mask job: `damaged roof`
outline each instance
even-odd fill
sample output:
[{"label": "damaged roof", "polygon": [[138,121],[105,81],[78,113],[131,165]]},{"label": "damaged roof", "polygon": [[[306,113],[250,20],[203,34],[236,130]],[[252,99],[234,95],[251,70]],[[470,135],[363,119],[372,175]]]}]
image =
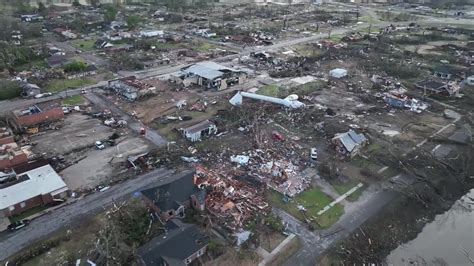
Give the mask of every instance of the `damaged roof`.
[{"label": "damaged roof", "polygon": [[339,139],[344,146],[345,148],[348,152],[352,152],[358,145],[362,145],[363,143],[367,141],[367,139],[363,134],[359,134],[354,131],[352,129],[345,133],[342,133],[338,134],[333,138],[335,139]]},{"label": "damaged roof", "polygon": [[[191,172],[174,181],[170,183],[159,186],[154,187],[141,191],[142,195],[143,195],[152,201],[159,208],[163,211],[173,209],[177,207],[183,202],[189,199],[190,196],[194,195],[198,195],[201,190],[196,187],[194,183],[194,174],[195,173]],[[203,197],[202,196],[197,196],[198,199]]]},{"label": "damaged roof", "polygon": [[204,61],[206,62],[200,62],[192,65],[188,67],[182,69],[182,71],[188,74],[192,74],[198,76],[211,80],[220,77],[226,73],[224,72],[234,71],[236,70],[234,70],[225,66],[209,61]]},{"label": "damaged roof", "polygon": [[182,130],[190,134],[194,134],[195,133],[200,132],[207,129],[212,126],[216,126],[215,125],[212,121],[208,120],[205,120],[203,121],[183,129]]}]

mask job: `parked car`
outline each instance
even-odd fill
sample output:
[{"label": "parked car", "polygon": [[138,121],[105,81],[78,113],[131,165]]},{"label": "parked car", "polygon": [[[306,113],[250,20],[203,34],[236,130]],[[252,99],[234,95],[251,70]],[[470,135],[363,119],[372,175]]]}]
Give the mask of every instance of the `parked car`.
[{"label": "parked car", "polygon": [[310,157],[312,160],[317,160],[318,156],[318,153],[316,148],[311,148]]},{"label": "parked car", "polygon": [[96,149],[101,150],[102,150],[106,147],[105,146],[101,141],[96,141],[95,144]]},{"label": "parked car", "polygon": [[23,219],[25,220],[16,221],[15,223],[10,224],[7,228],[8,230],[12,232],[20,229],[30,224],[31,221],[27,219]]},{"label": "parked car", "polygon": [[34,96],[36,99],[37,99],[53,95],[51,92],[46,92],[48,93],[41,93]]}]

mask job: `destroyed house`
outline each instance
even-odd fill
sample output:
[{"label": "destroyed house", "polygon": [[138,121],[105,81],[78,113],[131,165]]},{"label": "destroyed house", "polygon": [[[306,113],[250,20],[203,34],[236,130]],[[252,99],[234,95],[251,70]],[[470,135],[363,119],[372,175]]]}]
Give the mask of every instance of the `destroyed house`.
[{"label": "destroyed house", "polygon": [[[69,189],[62,179],[47,162],[41,161],[18,166],[14,168],[12,172],[7,174],[0,172],[0,200],[0,217],[8,217],[19,214],[29,209],[39,206],[44,205],[58,201],[62,201],[67,196]],[[2,175],[6,177],[1,178]]]},{"label": "destroyed house", "polygon": [[262,193],[264,186],[254,183],[243,181],[244,178],[231,178],[209,170],[201,166],[196,166],[197,173],[195,181],[196,184],[207,191],[206,200],[206,208],[209,213],[216,217],[221,226],[235,232],[242,228],[245,223],[254,217],[257,213],[265,215],[269,212],[269,205],[266,201]]},{"label": "destroyed house", "polygon": [[102,49],[106,48],[113,47],[113,44],[112,44],[105,40],[99,39],[94,43],[94,47],[98,49]]},{"label": "destroyed house", "polygon": [[27,162],[28,158],[27,156],[21,149],[16,142],[9,142],[11,143],[0,144],[0,170],[3,169],[9,169],[16,166],[21,164]]},{"label": "destroyed house", "polygon": [[26,22],[37,22],[43,20],[43,17],[38,14],[28,14],[26,15],[20,15],[20,17],[21,21]]},{"label": "destroyed house", "polygon": [[82,71],[75,72],[69,73],[67,74],[67,78],[70,79],[78,78],[83,77],[95,75],[97,74],[97,67],[94,65],[90,64],[86,66],[86,68]]},{"label": "destroyed house", "polygon": [[14,120],[18,126],[30,126],[46,122],[58,120],[63,118],[64,114],[59,101],[49,101],[47,102],[39,103],[35,105],[22,109],[13,111]]},{"label": "destroyed house", "polygon": [[207,236],[198,229],[196,225],[182,224],[182,223],[178,226],[175,225],[175,228],[169,229],[165,233],[154,238],[138,249],[138,265],[149,266],[178,266],[191,264],[194,260],[205,254],[209,241],[209,237]]},{"label": "destroyed house", "polygon": [[206,121],[203,121],[193,125],[186,128],[180,128],[179,130],[183,136],[187,139],[192,142],[201,141],[202,137],[216,134],[217,132],[217,127],[213,122],[209,120],[204,120]]},{"label": "destroyed house", "polygon": [[33,97],[41,93],[41,90],[39,86],[35,84],[27,83],[21,83],[22,95],[22,96],[27,97]]},{"label": "destroyed house", "polygon": [[443,65],[436,67],[433,72],[433,75],[438,78],[445,79],[452,79],[454,78],[460,74],[460,72],[458,69],[448,65]]},{"label": "destroyed house", "polygon": [[357,155],[362,147],[368,144],[368,139],[362,134],[355,133],[352,129],[348,131],[349,132],[336,134],[334,138],[332,139],[332,143],[337,147],[338,152],[344,155],[351,156],[351,157]]},{"label": "destroyed house", "polygon": [[141,191],[142,197],[147,204],[162,220],[167,221],[175,217],[184,217],[184,209],[191,207],[194,209],[202,211],[205,209],[205,198],[206,192],[198,188],[194,183],[194,173],[190,173],[182,176],[170,183],[159,186],[149,188]]},{"label": "destroyed house", "polygon": [[181,76],[183,84],[195,84],[200,86],[204,86],[209,89],[224,90],[230,85],[243,83],[246,79],[247,75],[245,72],[226,67],[213,62],[208,61],[206,62],[200,62],[187,67],[181,69],[180,78]]},{"label": "destroyed house", "polygon": [[419,89],[424,90],[424,93],[431,93],[438,94],[446,96],[450,96],[455,95],[459,93],[460,87],[453,84],[448,83],[435,80],[429,80],[420,81],[415,84],[415,87]]},{"label": "destroyed house", "polygon": [[128,100],[133,101],[145,95],[154,93],[156,91],[156,87],[138,80],[135,76],[128,77],[112,80],[108,82],[110,88]]},{"label": "destroyed house", "polygon": [[12,132],[7,128],[0,128],[0,170],[5,169],[9,169],[20,164],[27,162],[28,159],[26,154],[23,152],[15,141]]},{"label": "destroyed house", "polygon": [[46,59],[46,62],[50,68],[54,68],[63,66],[68,62],[68,58],[64,55],[58,54],[56,54],[51,56]]}]

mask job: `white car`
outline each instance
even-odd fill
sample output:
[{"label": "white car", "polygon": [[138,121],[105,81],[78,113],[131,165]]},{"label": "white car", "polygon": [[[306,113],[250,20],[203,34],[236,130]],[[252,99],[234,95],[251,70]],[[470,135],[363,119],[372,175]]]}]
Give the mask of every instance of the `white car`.
[{"label": "white car", "polygon": [[312,160],[317,160],[318,156],[318,153],[316,148],[311,148],[310,157]]},{"label": "white car", "polygon": [[101,141],[96,141],[95,144],[96,149],[101,150],[102,150],[106,147],[105,146]]}]

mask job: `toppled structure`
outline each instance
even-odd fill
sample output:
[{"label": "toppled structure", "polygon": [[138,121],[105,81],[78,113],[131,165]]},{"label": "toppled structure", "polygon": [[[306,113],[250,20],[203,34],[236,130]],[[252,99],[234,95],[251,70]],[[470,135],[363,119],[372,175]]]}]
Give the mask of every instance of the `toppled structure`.
[{"label": "toppled structure", "polygon": [[204,121],[203,121],[193,125],[186,128],[180,128],[179,130],[183,136],[187,139],[192,142],[200,141],[202,137],[217,134],[217,127],[212,121],[206,120]]},{"label": "toppled structure", "polygon": [[139,98],[149,94],[152,94],[156,92],[156,87],[138,80],[135,76],[126,77],[108,81],[108,86],[120,95],[124,97],[130,101],[134,101]]},{"label": "toppled structure", "polygon": [[[62,201],[67,196],[69,189],[63,180],[47,162],[34,162],[36,163],[27,164],[14,168],[13,173],[7,176],[0,172],[0,217],[8,217],[19,214],[34,207],[47,204],[56,201]],[[6,178],[1,178],[2,174]]]},{"label": "toppled structure", "polygon": [[396,90],[392,90],[388,92],[384,93],[384,101],[388,104],[393,107],[400,108],[407,108],[414,112],[420,113],[424,110],[427,109],[428,105],[424,103],[423,103],[416,99],[410,98],[406,95],[405,96],[406,91],[403,89],[400,89]]},{"label": "toppled structure", "polygon": [[266,214],[269,210],[269,205],[265,200],[260,188],[253,186],[229,177],[225,177],[215,173],[199,165],[196,170],[196,185],[201,188],[205,188],[208,193],[206,197],[206,209],[213,215],[218,218],[220,224],[234,232],[239,230],[247,221],[254,217],[256,213]]},{"label": "toppled structure", "polygon": [[60,102],[56,101],[50,101],[41,103],[19,110],[12,111],[14,117],[15,123],[19,126],[30,126],[38,124],[45,122],[57,120],[64,118],[64,113],[60,104]]},{"label": "toppled structure", "polygon": [[18,145],[14,140],[13,134],[6,128],[0,128],[0,170],[4,169],[8,169],[21,164],[27,162],[28,158],[26,154],[22,151]]},{"label": "toppled structure", "polygon": [[415,84],[416,88],[424,90],[424,93],[428,93],[440,94],[440,95],[452,97],[453,96],[458,96],[461,88],[460,86],[453,82],[442,82],[434,80],[429,79],[422,81],[418,82]]},{"label": "toppled structure", "polygon": [[362,147],[368,144],[368,140],[364,134],[359,134],[352,130],[347,131],[349,132],[336,134],[332,139],[332,143],[336,146],[338,152],[344,155],[349,156],[353,156],[357,155]]},{"label": "toppled structure", "polygon": [[204,86],[209,89],[225,90],[229,86],[235,84],[241,84],[246,81],[247,75],[245,72],[223,66],[216,63],[209,61],[201,62],[182,68],[180,72],[173,78],[175,82],[184,84],[187,88],[190,84],[195,84],[200,86]]},{"label": "toppled structure", "polygon": [[277,104],[282,105],[286,107],[295,109],[304,107],[306,105],[298,100],[298,96],[294,94],[290,95],[287,97],[283,99],[268,96],[256,94],[254,93],[242,92],[238,91],[237,94],[232,97],[229,101],[232,105],[237,106],[241,106],[243,101],[243,97],[245,97],[253,99],[265,101]]}]

